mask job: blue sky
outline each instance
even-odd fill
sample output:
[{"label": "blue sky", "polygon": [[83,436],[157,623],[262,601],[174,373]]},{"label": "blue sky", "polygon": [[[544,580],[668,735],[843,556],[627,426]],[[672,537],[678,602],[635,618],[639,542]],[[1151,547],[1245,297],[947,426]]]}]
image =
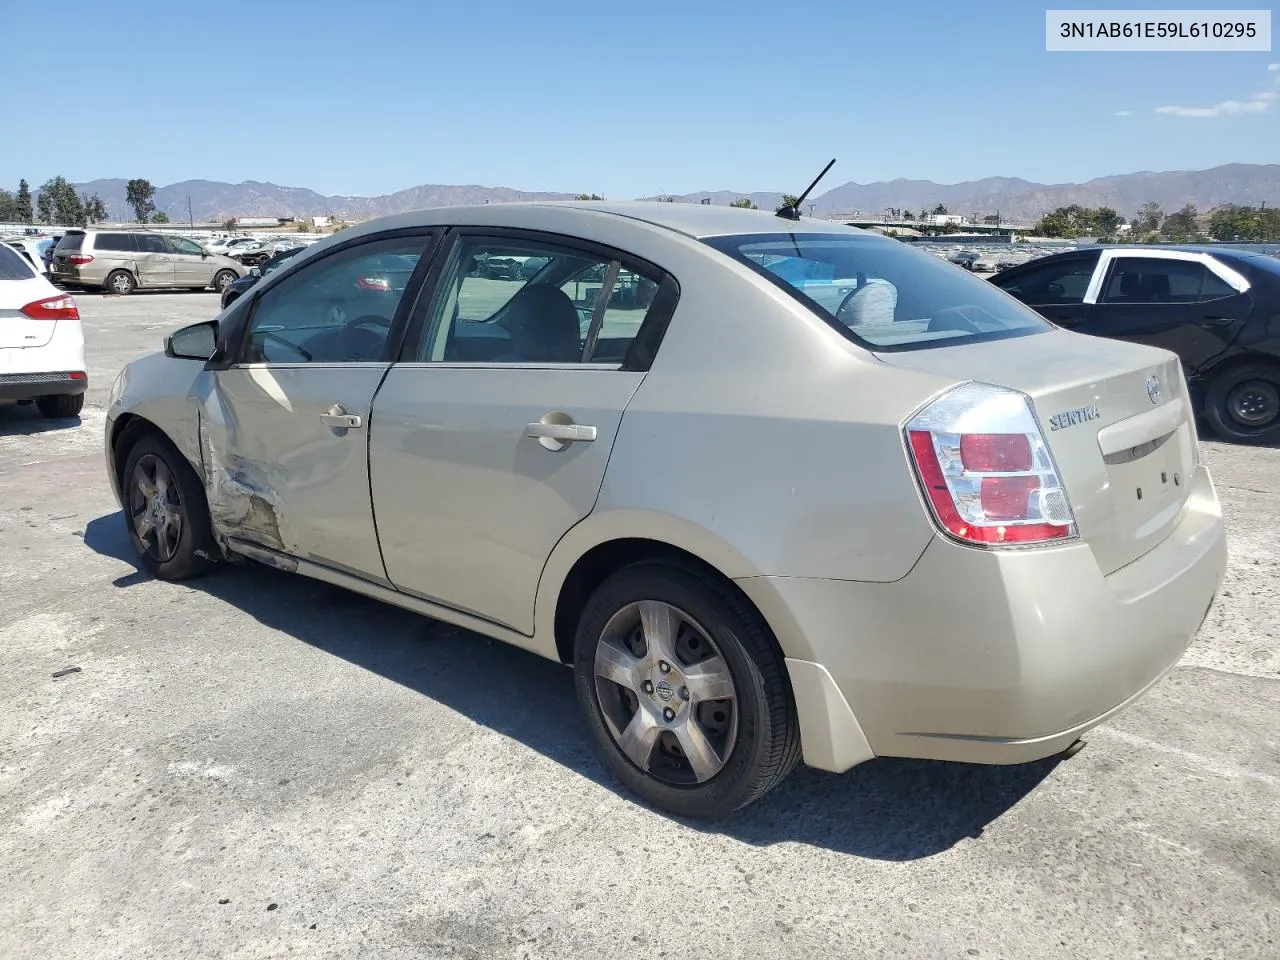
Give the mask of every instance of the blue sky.
[{"label": "blue sky", "polygon": [[[1044,50],[1044,4],[971,0],[678,2],[613,3],[535,0],[434,3],[333,0],[78,5],[71,18],[53,30],[49,5],[9,2],[3,15],[5,75],[24,80],[6,87],[0,139],[0,187],[62,174],[73,180],[142,176],[159,185],[185,179],[261,180],[334,194],[374,195],[429,182],[602,193],[612,198],[715,189],[797,191],[834,155],[839,161],[824,186],[904,177],[953,182],[1000,174],[1056,183],[1140,170],[1199,169],[1226,162],[1280,162],[1280,103],[1250,98],[1280,90],[1273,53],[1049,53]],[[1166,6],[1127,0],[1128,8]]]}]

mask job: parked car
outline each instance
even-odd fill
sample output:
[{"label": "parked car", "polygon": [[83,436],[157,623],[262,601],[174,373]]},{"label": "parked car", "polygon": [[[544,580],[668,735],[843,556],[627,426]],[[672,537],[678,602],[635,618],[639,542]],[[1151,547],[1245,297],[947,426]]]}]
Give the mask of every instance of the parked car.
[{"label": "parked car", "polygon": [[1058,325],[1084,333],[1172,349],[1180,358],[1196,405],[1219,436],[1238,442],[1273,442],[1280,439],[1280,273],[1280,260],[1257,253],[1213,247],[1140,247],[1099,247],[1049,256],[999,274],[990,280]]},{"label": "parked car", "polygon": [[961,250],[952,254],[947,258],[950,262],[972,271],[975,263],[979,258],[980,254],[974,251]]},{"label": "parked car", "polygon": [[196,290],[212,287],[218,291],[248,271],[231,258],[209,253],[193,241],[179,237],[156,233],[110,231],[89,228],[68,230],[54,249],[52,279],[65,286],[103,289],[114,294],[129,294],[138,288],[163,288],[184,287]]},{"label": "parked car", "polygon": [[297,254],[306,249],[306,246],[298,246],[274,255],[270,259],[260,266],[251,267],[247,275],[234,281],[223,288],[221,295],[221,306],[223,310],[255,285],[261,277],[268,276]]},{"label": "parked car", "polygon": [[77,307],[72,296],[54,287],[37,268],[10,246],[0,243],[0,406],[34,402],[42,414],[51,418],[74,417],[81,412],[88,383],[86,369],[83,333]]},{"label": "parked car", "polygon": [[48,274],[49,252],[54,245],[56,241],[48,237],[34,238],[6,238],[3,242],[18,252],[42,274]]},{"label": "parked car", "polygon": [[[141,566],[162,579],[182,579],[240,557],[321,579],[571,664],[589,735],[610,770],[646,801],[683,816],[720,817],[766,793],[798,762],[837,772],[879,755],[1011,764],[1074,749],[1082,733],[1134,700],[1174,666],[1204,618],[1225,573],[1224,525],[1173,353],[1064,332],[989,284],[904,244],[836,224],[693,204],[559,203],[444,208],[371,221],[329,238],[268,276],[216,318],[172,332],[161,351],[128,363],[109,394],[105,464]],[[477,261],[544,257],[534,279],[497,283],[473,270]],[[654,293],[615,305],[611,285],[640,278]]]}]

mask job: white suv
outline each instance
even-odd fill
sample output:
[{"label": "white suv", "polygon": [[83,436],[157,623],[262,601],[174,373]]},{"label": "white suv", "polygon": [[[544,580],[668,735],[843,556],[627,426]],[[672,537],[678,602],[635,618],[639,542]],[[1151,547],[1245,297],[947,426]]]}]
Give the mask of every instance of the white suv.
[{"label": "white suv", "polygon": [[78,310],[73,297],[55,287],[17,252],[0,243],[0,406],[34,401],[45,416],[56,418],[74,417],[82,410],[87,381],[83,334]]}]

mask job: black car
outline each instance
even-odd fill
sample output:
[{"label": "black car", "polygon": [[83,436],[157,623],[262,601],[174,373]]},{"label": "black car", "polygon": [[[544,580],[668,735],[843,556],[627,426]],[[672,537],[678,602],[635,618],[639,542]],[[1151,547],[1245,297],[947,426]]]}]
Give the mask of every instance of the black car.
[{"label": "black car", "polygon": [[1219,437],[1242,442],[1280,442],[1280,260],[1263,254],[1209,246],[1097,247],[1047,256],[1002,272],[988,279],[1056,324],[1082,333],[1143,343],[1171,350],[1180,356],[1194,402]]},{"label": "black car", "polygon": [[308,248],[304,246],[300,246],[283,251],[275,255],[261,265],[252,267],[249,274],[231,282],[223,289],[221,297],[221,306],[223,310],[236,300],[253,286],[258,280],[274,271],[294,256]]}]

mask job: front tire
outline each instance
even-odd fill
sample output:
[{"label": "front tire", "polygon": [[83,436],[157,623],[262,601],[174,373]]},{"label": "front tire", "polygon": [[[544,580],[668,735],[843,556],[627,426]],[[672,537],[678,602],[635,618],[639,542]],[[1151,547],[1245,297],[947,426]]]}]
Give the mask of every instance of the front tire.
[{"label": "front tire", "polygon": [[1211,380],[1205,396],[1204,415],[1216,434],[1223,439],[1243,443],[1263,443],[1280,440],[1280,365],[1262,364],[1248,364],[1229,369],[1217,375]]},{"label": "front tire", "polygon": [[790,773],[801,756],[798,722],[783,658],[765,624],[733,586],[692,566],[648,561],[624,568],[606,580],[591,597],[578,624],[575,647],[575,685],[594,745],[611,772],[628,788],[650,804],[680,816],[703,819],[723,818],[767,793]]},{"label": "front tire", "polygon": [[40,397],[36,401],[37,407],[42,415],[51,419],[66,419],[78,416],[83,409],[84,399],[83,394]]},{"label": "front tire", "polygon": [[224,269],[215,274],[213,281],[213,287],[220,295],[230,283],[237,279],[237,275],[232,270]]},{"label": "front tire", "polygon": [[203,489],[192,467],[170,442],[154,433],[142,436],[129,450],[121,473],[125,523],[132,543],[142,565],[152,575],[163,580],[181,580],[203,573],[215,565],[217,552]]},{"label": "front tire", "polygon": [[107,277],[104,288],[104,292],[123,296],[132,294],[136,290],[137,282],[133,274],[125,270],[118,270],[113,272]]}]

